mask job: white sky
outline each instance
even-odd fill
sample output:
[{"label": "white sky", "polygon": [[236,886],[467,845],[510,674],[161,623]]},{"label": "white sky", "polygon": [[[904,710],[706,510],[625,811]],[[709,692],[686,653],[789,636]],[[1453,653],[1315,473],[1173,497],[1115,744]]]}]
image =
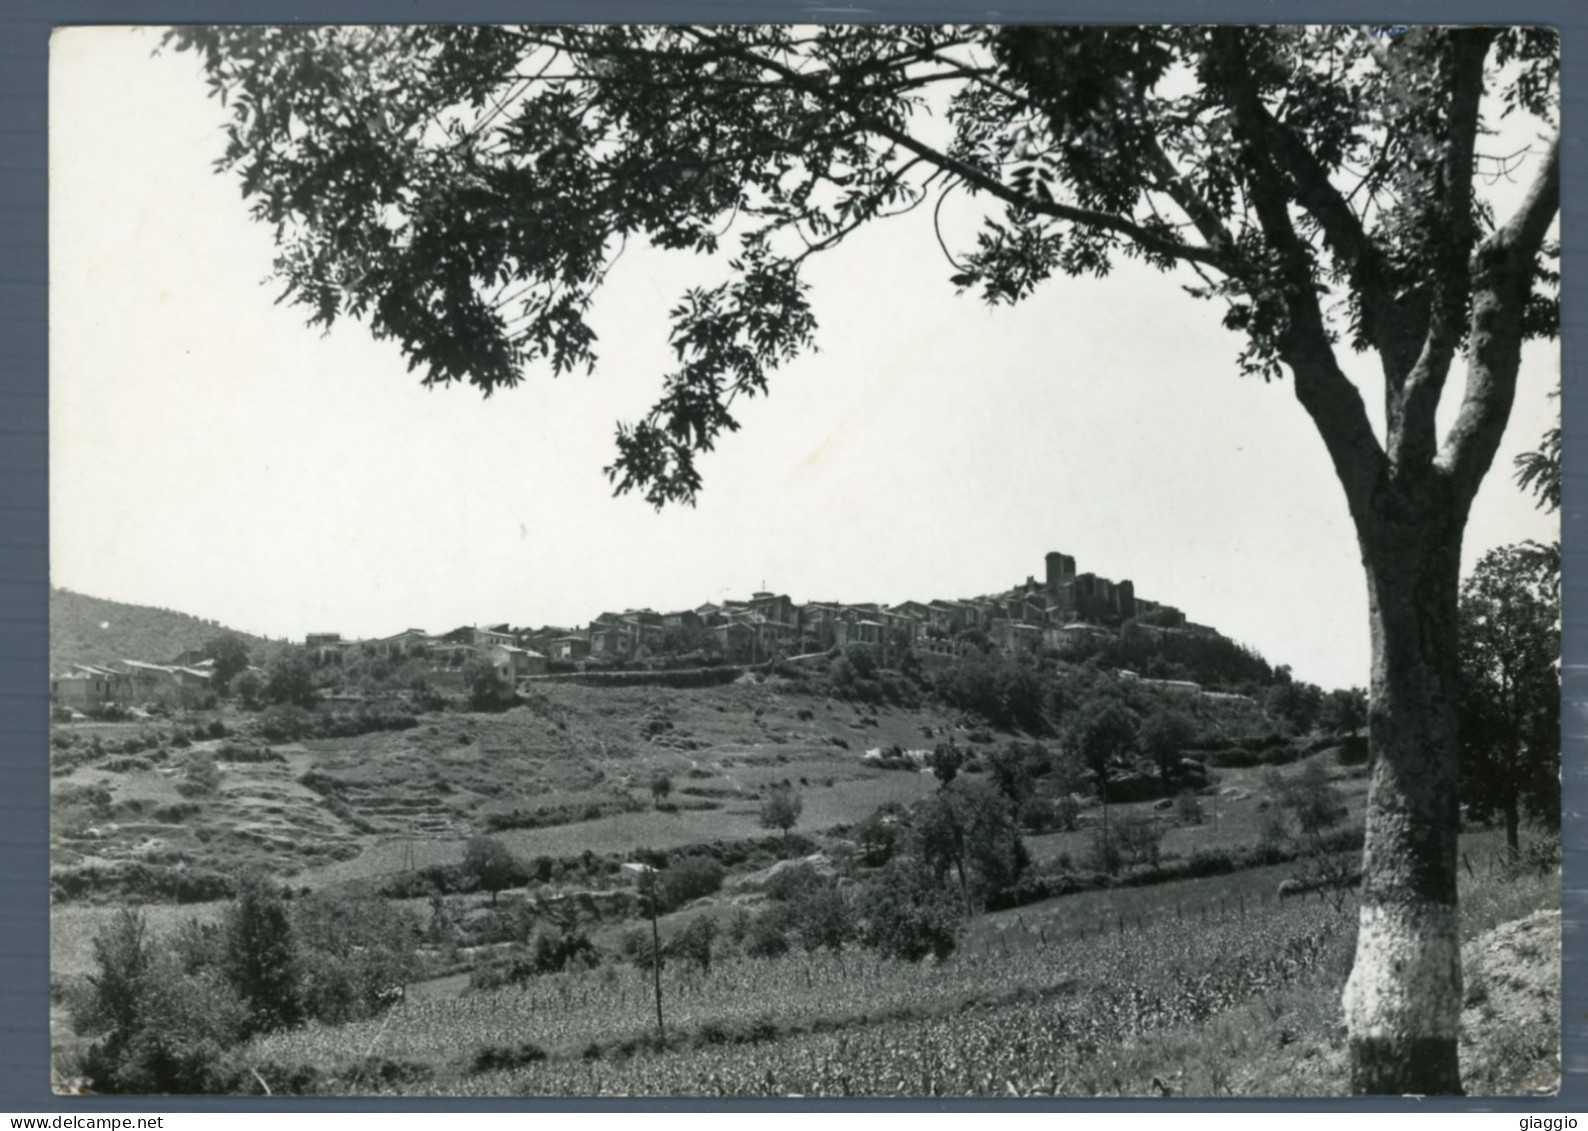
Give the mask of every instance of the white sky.
[{"label": "white sky", "polygon": [[[1182,293],[1183,281],[1122,263],[1107,281],[1054,279],[1018,308],[990,310],[972,296],[956,297],[924,212],[862,233],[809,267],[821,348],[776,376],[769,399],[742,406],[741,428],[701,462],[706,484],[697,507],[655,512],[637,497],[614,498],[601,469],[612,459],[614,422],[642,416],[670,365],[665,313],[687,285],[714,277],[705,263],[631,248],[596,305],[601,360],[594,377],[540,374],[486,401],[470,388],[423,390],[395,348],[348,322],[327,335],[305,327],[302,309],[273,305],[271,232],[249,221],[235,179],[214,174],[223,117],[189,55],[152,55],[156,33],[80,28],[55,36],[51,82],[51,581],[90,595],[179,609],[252,632],[296,638],[317,630],[360,636],[488,622],[582,624],[604,609],[685,607],[767,586],[794,598],[891,601],[986,594],[1042,572],[1046,550],[1075,555],[1079,569],[1123,580],[1329,687],[1368,681],[1367,604],[1355,538],[1325,451],[1290,388],[1238,376],[1239,338],[1219,328],[1219,309]],[[1559,526],[1512,486],[1509,464],[1555,420],[1559,349],[1545,342],[1525,354],[1516,412],[1467,530],[1466,559],[1519,538],[1556,538]],[[1351,369],[1377,412],[1375,370],[1357,358]]]}]

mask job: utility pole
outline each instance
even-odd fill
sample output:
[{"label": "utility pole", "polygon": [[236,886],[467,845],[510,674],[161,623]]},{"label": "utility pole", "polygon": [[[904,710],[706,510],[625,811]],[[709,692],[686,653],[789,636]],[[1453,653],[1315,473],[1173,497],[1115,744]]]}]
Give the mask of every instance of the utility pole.
[{"label": "utility pole", "polygon": [[653,946],[652,963],[657,1025],[659,1042],[665,1044],[665,1026],[663,1016],[661,981],[660,973],[662,960],[657,913],[657,870],[647,865],[651,869],[645,873],[647,881],[647,893],[653,936]]}]

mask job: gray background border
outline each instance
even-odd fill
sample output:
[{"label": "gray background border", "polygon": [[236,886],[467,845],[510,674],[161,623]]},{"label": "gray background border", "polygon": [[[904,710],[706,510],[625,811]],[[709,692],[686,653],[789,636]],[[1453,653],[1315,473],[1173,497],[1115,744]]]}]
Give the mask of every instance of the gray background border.
[{"label": "gray background border", "polygon": [[[1190,0],[1112,3],[1108,0],[1006,0],[994,8],[932,0],[878,0],[862,5],[739,0],[307,0],[8,0],[0,10],[0,1110],[21,1114],[246,1111],[546,1111],[761,1110],[788,1107],[891,1111],[961,1110],[1144,1111],[1378,1111],[1497,1110],[1536,1113],[1588,1110],[1588,942],[1582,920],[1588,884],[1588,773],[1582,759],[1588,704],[1588,553],[1581,510],[1588,502],[1588,393],[1582,386],[1588,247],[1580,233],[1588,202],[1582,111],[1588,84],[1588,5],[1576,0],[1379,0]],[[1565,563],[1564,679],[1564,1077],[1561,1095],[1548,1100],[1075,1100],[844,1101],[678,1100],[393,1100],[54,1097],[48,1090],[47,682],[48,585],[47,372],[47,51],[50,28],[58,24],[220,22],[682,22],[798,20],[952,22],[1496,22],[1554,24],[1563,36],[1564,181],[1563,407],[1566,462],[1562,532]]]}]

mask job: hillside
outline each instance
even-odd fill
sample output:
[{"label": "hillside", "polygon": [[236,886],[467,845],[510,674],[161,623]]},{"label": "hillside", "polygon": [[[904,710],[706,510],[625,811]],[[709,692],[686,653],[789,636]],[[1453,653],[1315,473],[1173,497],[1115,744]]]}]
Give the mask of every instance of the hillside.
[{"label": "hillside", "polygon": [[[101,599],[52,587],[50,606],[50,662],[52,671],[73,663],[102,663],[127,658],[156,662],[165,662],[186,649],[201,647],[221,633],[229,630],[219,624],[174,611]],[[267,639],[236,631],[253,654],[274,647]]]}]

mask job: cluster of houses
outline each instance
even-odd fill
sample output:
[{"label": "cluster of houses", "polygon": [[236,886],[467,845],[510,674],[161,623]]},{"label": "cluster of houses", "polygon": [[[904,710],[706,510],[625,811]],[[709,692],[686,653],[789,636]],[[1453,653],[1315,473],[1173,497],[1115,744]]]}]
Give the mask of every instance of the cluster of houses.
[{"label": "cluster of houses", "polygon": [[1005,650],[1039,649],[1112,636],[1128,620],[1150,633],[1217,633],[1211,628],[1189,623],[1179,609],[1136,596],[1131,580],[1116,582],[1076,570],[1075,558],[1057,552],[1046,555],[1046,573],[1000,593],[967,599],[908,601],[894,605],[813,601],[797,605],[789,596],[762,590],[747,598],[668,612],[640,609],[601,613],[582,628],[565,626],[461,628],[437,637],[414,629],[375,641],[344,641],[335,634],[310,635],[306,647],[322,660],[341,648],[372,646],[408,655],[427,655],[438,670],[457,667],[448,650],[486,655],[511,680],[545,673],[550,665],[624,663],[712,652],[732,663],[754,663],[787,656],[858,646],[876,650],[883,661],[907,649],[924,658],[956,655],[985,641]]},{"label": "cluster of houses", "polygon": [[197,650],[187,650],[168,663],[154,663],[132,660],[122,660],[107,664],[72,664],[51,675],[50,697],[53,705],[70,710],[86,711],[108,703],[135,704],[184,699],[208,693],[213,679],[213,662]]},{"label": "cluster of houses", "polygon": [[[663,613],[644,608],[602,613],[583,627],[515,628],[509,625],[465,626],[437,636],[415,628],[374,640],[346,640],[336,633],[309,634],[304,647],[315,663],[337,662],[351,648],[424,662],[437,690],[462,690],[464,663],[476,656],[490,661],[507,684],[547,673],[553,666],[614,664],[712,653],[731,663],[751,663],[854,646],[874,650],[883,663],[908,650],[927,663],[990,644],[1009,652],[1053,648],[1114,635],[1128,620],[1150,633],[1217,633],[1211,628],[1189,623],[1179,609],[1136,596],[1131,580],[1116,581],[1077,571],[1074,557],[1055,552],[1046,555],[1044,578],[1032,577],[1004,592],[975,598],[908,601],[893,605],[813,601],[798,606],[786,595],[757,591],[748,598]],[[52,698],[67,707],[157,698],[145,692],[208,684],[208,662],[186,654],[167,666],[127,661],[112,667],[79,666],[52,679]]]}]

